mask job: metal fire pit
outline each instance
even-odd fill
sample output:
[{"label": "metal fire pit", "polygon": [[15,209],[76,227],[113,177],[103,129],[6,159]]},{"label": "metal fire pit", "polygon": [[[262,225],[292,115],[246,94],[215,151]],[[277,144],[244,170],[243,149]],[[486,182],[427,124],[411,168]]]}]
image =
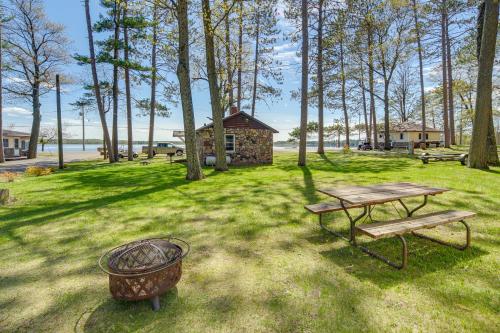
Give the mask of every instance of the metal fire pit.
[{"label": "metal fire pit", "polygon": [[189,244],[178,238],[171,237],[169,238],[155,238],[136,241],[113,248],[104,254],[99,260],[99,265],[102,270],[109,275],[109,285],[111,293],[114,299],[133,301],[151,299],[153,310],[159,310],[160,306],[159,296],[175,286],[182,276],[182,260],[189,252]]}]

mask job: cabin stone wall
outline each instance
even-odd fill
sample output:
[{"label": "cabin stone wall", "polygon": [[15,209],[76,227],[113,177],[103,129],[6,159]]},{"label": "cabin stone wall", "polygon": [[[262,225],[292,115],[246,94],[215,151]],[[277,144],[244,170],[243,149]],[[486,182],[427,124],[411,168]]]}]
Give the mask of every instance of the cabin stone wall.
[{"label": "cabin stone wall", "polygon": [[[235,151],[226,153],[231,157],[231,164],[238,165],[265,164],[273,164],[273,132],[267,129],[239,128],[225,128],[225,134],[235,134]],[[213,132],[213,128],[208,128],[197,131],[200,162],[205,163],[205,158],[211,155],[215,155],[215,149]]]}]

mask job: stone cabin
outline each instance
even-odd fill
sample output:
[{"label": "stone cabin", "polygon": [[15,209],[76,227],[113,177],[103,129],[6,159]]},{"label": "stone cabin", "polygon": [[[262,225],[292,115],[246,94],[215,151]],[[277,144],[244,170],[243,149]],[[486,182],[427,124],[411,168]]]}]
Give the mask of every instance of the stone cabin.
[{"label": "stone cabin", "polygon": [[4,156],[7,158],[23,156],[26,149],[27,151],[30,138],[30,134],[28,133],[20,132],[11,130],[3,129],[3,140]]},{"label": "stone cabin", "polygon": [[[223,119],[223,124],[225,132],[225,137],[226,153],[231,159],[231,164],[238,165],[263,164],[273,164],[273,134],[278,132],[278,131],[244,112],[240,111],[233,107],[229,115]],[[200,157],[200,161],[206,165],[206,158],[215,156],[215,148],[213,130],[213,122],[202,127],[197,130],[198,146]]]}]

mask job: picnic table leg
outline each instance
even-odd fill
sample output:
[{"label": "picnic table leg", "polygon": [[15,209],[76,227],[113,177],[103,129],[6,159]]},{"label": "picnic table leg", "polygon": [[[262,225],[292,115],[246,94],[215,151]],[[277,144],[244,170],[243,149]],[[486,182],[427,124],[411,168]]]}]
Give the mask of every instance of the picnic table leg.
[{"label": "picnic table leg", "polygon": [[344,239],[344,240],[349,242],[350,240],[340,233],[332,230],[326,227],[323,222],[323,214],[319,214],[319,223],[321,228],[331,234],[337,237]]},{"label": "picnic table leg", "polygon": [[401,199],[398,199],[399,202],[403,207],[407,213],[407,217],[411,217],[415,212],[422,208],[427,204],[428,200],[428,195],[425,195],[424,198],[424,202],[410,211],[409,209],[404,203]]},{"label": "picnic table leg", "polygon": [[466,230],[466,241],[465,245],[458,245],[438,239],[425,235],[416,232],[412,232],[412,235],[424,239],[443,245],[452,247],[459,250],[464,250],[470,247],[471,239],[471,234],[469,225],[464,221],[463,220],[458,222],[462,223],[465,226]]},{"label": "picnic table leg", "polygon": [[397,269],[402,269],[406,268],[408,260],[408,252],[407,245],[406,241],[404,237],[400,235],[397,235],[397,238],[401,241],[402,245],[402,251],[401,264],[398,264],[390,260],[382,255],[375,252],[363,246],[359,245],[356,246],[361,249],[364,253],[366,253],[371,256],[384,262],[392,267],[396,268]]},{"label": "picnic table leg", "polygon": [[355,223],[367,214],[368,211],[367,206],[363,206],[363,213],[358,216],[354,218],[350,215],[342,199],[341,201],[340,199],[340,203],[342,207],[350,222],[350,241],[355,247],[356,243],[355,234],[356,234],[355,229]]}]

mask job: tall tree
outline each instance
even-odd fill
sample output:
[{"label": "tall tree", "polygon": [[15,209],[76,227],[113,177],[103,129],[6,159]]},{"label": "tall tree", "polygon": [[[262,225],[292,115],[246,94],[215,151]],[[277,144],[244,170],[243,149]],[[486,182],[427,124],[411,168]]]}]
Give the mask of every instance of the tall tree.
[{"label": "tall tree", "polygon": [[323,67],[323,42],[324,8],[324,0],[318,0],[318,17],[317,50],[317,73],[318,95],[318,147],[317,152],[320,154],[324,154],[324,90]]},{"label": "tall tree", "polygon": [[127,132],[128,160],[133,161],[133,157],[134,153],[133,148],[133,137],[132,118],[132,114],[130,78],[129,53],[130,44],[129,39],[128,9],[129,4],[128,0],[124,0],[123,16],[124,44],[124,60],[125,64],[124,69],[125,79],[126,101],[127,127]]},{"label": "tall tree", "polygon": [[453,79],[452,60],[450,35],[449,32],[449,14],[446,9],[445,16],[445,30],[446,52],[447,71],[448,89],[448,94],[449,103],[448,101],[449,119],[449,127],[450,145],[456,145],[455,130],[455,113],[453,91],[453,86],[454,88]]},{"label": "tall tree", "polygon": [[7,47],[5,53],[10,61],[5,68],[15,79],[11,80],[4,88],[8,93],[17,98],[25,99],[32,104],[33,116],[28,153],[28,158],[35,158],[37,154],[37,145],[40,131],[41,115],[40,97],[51,91],[54,86],[56,72],[60,70],[60,66],[67,62],[68,58],[67,52],[68,46],[68,40],[65,35],[63,26],[49,21],[44,12],[43,2],[39,0],[11,0],[11,7],[13,20],[5,27]]},{"label": "tall tree", "polygon": [[242,92],[242,81],[243,59],[243,26],[244,4],[244,0],[239,0],[238,21],[238,46],[237,69],[237,107],[239,111],[241,110]]},{"label": "tall tree", "polygon": [[181,100],[182,106],[186,149],[187,167],[187,173],[186,178],[189,180],[201,180],[204,176],[200,165],[199,156],[196,147],[196,137],[191,87],[190,77],[189,54],[189,35],[188,0],[178,0],[176,4],[176,15],[178,22],[178,55],[179,61],[177,69],[177,74],[179,81]]},{"label": "tall tree", "polygon": [[0,5],[0,164],[5,162],[4,154],[3,137],[3,113],[2,115],[3,107],[3,99],[2,101],[3,93],[3,83],[2,85],[3,65],[2,61],[3,59],[3,24],[9,20],[11,20],[4,17],[4,9],[2,5]]},{"label": "tall tree", "polygon": [[207,71],[211,102],[215,147],[215,153],[216,157],[215,170],[220,171],[225,171],[228,169],[226,159],[225,142],[223,122],[223,116],[220,93],[218,83],[216,65],[215,48],[214,43],[215,29],[212,23],[212,14],[209,0],[202,0],[203,23],[205,36],[205,51]]},{"label": "tall tree", "polygon": [[367,39],[368,66],[368,80],[370,100],[370,119],[372,132],[373,136],[373,140],[374,148],[378,148],[377,122],[377,118],[375,104],[375,95],[374,72],[374,58],[373,54],[374,50],[374,26],[373,17],[371,14],[367,14],[365,19]]},{"label": "tall tree", "polygon": [[426,112],[425,107],[426,103],[425,98],[425,91],[423,69],[423,53],[421,41],[421,31],[418,16],[419,11],[418,10],[416,0],[412,0],[413,14],[414,21],[415,27],[415,39],[417,44],[417,48],[419,65],[420,94],[421,101],[420,103],[421,109],[422,134],[422,140],[425,144],[426,140]]},{"label": "tall tree", "polygon": [[305,166],[306,164],[307,129],[308,97],[308,75],[309,67],[308,69],[309,47],[309,35],[308,30],[309,26],[308,21],[308,0],[301,0],[301,7],[302,45],[301,51],[302,65],[301,72],[302,70],[301,79],[301,106],[300,129],[299,155],[298,162],[298,166]]},{"label": "tall tree", "polygon": [[278,98],[281,94],[281,89],[276,86],[283,84],[283,78],[281,70],[281,61],[275,55],[275,51],[274,47],[279,33],[277,14],[278,0],[255,0],[251,19],[253,27],[251,30],[255,46],[253,64],[253,78],[251,108],[251,114],[255,117],[256,105],[256,101],[261,100],[266,101],[266,98]]},{"label": "tall tree", "polygon": [[342,110],[343,110],[345,130],[345,144],[350,147],[350,138],[349,117],[347,108],[346,93],[346,80],[345,59],[346,57],[344,49],[345,49],[346,29],[346,12],[343,10],[339,10],[339,16],[337,21],[338,27],[338,38],[339,50],[340,72],[341,94]]},{"label": "tall tree", "polygon": [[80,116],[82,120],[82,150],[85,151],[86,149],[85,140],[86,142],[85,135],[85,125],[86,115],[88,111],[88,110],[93,104],[93,102],[91,98],[92,95],[90,95],[86,93],[86,94],[74,102],[69,104],[74,107],[74,109],[78,111]]},{"label": "tall tree", "polygon": [[389,133],[390,131],[390,99],[389,94],[391,81],[396,68],[400,61],[407,45],[407,31],[408,23],[406,6],[404,4],[388,2],[379,8],[379,18],[376,25],[375,33],[377,45],[376,52],[376,56],[378,64],[378,70],[373,69],[382,77],[383,81],[384,125],[384,149],[391,149]]},{"label": "tall tree", "polygon": [[95,96],[103,132],[104,145],[109,149],[108,156],[110,163],[112,163],[116,161],[107,125],[104,105],[103,100],[103,96],[101,96],[101,90],[100,83],[98,77],[96,63],[96,59],[94,45],[93,33],[90,12],[89,0],[84,1],[87,26],[88,39],[89,43],[89,52],[90,54],[88,59],[84,59],[81,57],[79,57],[81,61],[90,63],[91,67],[93,82],[93,92]]},{"label": "tall tree", "polygon": [[484,169],[488,169],[489,152],[488,135],[492,113],[492,79],[495,54],[496,39],[498,26],[499,4],[498,0],[485,0],[481,5],[478,28],[478,35],[479,65],[477,82],[476,103],[474,121],[468,161],[468,166],[472,168]]},{"label": "tall tree", "polygon": [[445,147],[448,148],[450,147],[449,117],[448,101],[449,103],[448,92],[449,92],[448,87],[447,60],[446,37],[446,0],[442,0],[441,5],[441,55],[442,77],[443,109],[443,121],[444,143]]},{"label": "tall tree", "polygon": [[230,109],[234,104],[233,78],[233,72],[234,72],[232,64],[232,55],[231,28],[230,6],[228,0],[224,0],[223,5],[224,10],[227,14],[224,19],[225,25],[225,47],[226,69],[227,90],[228,94],[228,103]]},{"label": "tall tree", "polygon": [[157,71],[157,54],[158,32],[158,6],[155,0],[153,3],[153,18],[152,27],[153,31],[152,35],[151,56],[151,89],[149,123],[148,146],[148,158],[153,158],[153,150],[154,130],[156,107],[156,93]]}]

